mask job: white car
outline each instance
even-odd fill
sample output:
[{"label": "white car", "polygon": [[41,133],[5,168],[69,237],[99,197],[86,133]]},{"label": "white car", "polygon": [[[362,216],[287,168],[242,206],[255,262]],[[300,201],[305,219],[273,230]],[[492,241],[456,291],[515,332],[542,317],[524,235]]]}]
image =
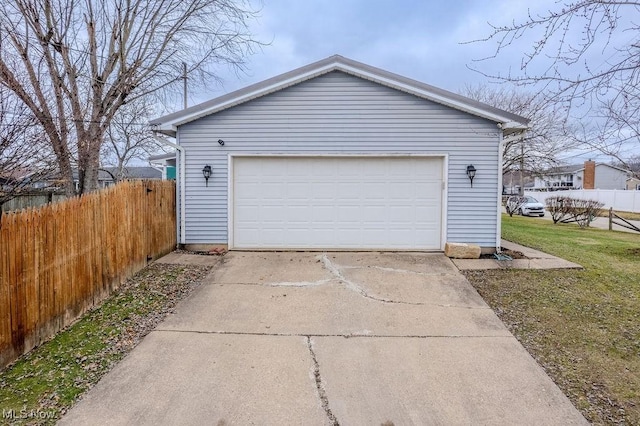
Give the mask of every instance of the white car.
[{"label": "white car", "polygon": [[544,205],[534,198],[530,196],[521,197],[519,196],[511,196],[507,201],[506,206],[507,214],[516,213],[521,215],[532,216],[536,216],[543,217],[545,214],[544,209]]}]

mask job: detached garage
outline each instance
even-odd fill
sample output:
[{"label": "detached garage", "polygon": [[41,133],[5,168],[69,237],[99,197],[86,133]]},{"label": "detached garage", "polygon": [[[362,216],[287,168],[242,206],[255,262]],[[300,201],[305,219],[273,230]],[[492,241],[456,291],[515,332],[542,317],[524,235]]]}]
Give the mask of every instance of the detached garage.
[{"label": "detached garage", "polygon": [[[442,250],[446,242],[474,243],[491,251],[500,244],[501,148],[505,138],[517,137],[527,128],[527,119],[416,81],[338,56],[332,57],[153,121],[154,131],[176,138],[178,149],[178,236],[181,244],[193,248],[220,246],[242,250]],[[467,172],[470,167],[476,170],[473,181]]]}]

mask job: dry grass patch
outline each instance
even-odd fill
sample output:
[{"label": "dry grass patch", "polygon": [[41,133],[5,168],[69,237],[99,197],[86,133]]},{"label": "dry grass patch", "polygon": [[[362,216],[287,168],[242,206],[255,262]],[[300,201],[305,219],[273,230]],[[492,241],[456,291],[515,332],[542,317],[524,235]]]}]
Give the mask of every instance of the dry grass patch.
[{"label": "dry grass patch", "polygon": [[[617,211],[613,211],[619,216],[627,220],[640,220],[640,213],[631,212]],[[609,210],[607,209],[603,209],[599,212],[598,216],[608,218],[609,214]]]}]

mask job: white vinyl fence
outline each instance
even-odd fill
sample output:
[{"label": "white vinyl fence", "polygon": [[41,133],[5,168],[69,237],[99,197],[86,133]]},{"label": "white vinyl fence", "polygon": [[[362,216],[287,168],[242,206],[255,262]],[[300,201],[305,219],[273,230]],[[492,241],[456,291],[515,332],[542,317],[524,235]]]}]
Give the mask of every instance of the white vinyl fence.
[{"label": "white vinyl fence", "polygon": [[565,196],[578,199],[589,200],[595,200],[604,203],[604,208],[612,208],[617,211],[636,212],[640,213],[640,191],[628,190],[583,190],[550,191],[552,192],[525,191],[525,195],[534,197],[544,205],[546,198],[554,196]]}]

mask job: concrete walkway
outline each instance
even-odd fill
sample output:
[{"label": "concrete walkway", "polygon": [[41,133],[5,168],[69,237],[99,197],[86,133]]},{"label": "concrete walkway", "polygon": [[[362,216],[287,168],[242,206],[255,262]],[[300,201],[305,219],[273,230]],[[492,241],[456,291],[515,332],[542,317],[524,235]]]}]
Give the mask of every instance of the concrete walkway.
[{"label": "concrete walkway", "polygon": [[[177,312],[149,335],[60,421],[65,425],[106,424],[316,425],[536,424],[553,425],[587,424],[585,420],[513,336],[449,260],[440,254],[378,253],[266,253],[233,252],[226,255],[204,284],[177,308]],[[178,261],[174,255],[167,260]]]},{"label": "concrete walkway", "polygon": [[505,240],[501,240],[501,247],[505,250],[518,251],[524,255],[527,259],[515,259],[506,261],[502,261],[494,259],[452,259],[452,261],[459,270],[478,270],[501,269],[584,269],[581,265],[566,260],[540,251]]}]

